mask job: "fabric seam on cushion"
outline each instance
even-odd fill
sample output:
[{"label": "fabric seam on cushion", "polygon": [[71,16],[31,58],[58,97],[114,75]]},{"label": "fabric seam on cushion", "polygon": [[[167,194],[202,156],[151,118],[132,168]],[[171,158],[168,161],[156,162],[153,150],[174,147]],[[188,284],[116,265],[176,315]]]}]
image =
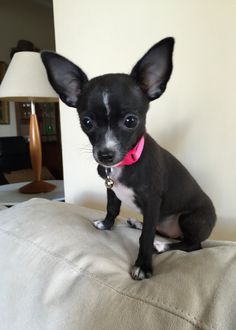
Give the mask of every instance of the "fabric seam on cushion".
[{"label": "fabric seam on cushion", "polygon": [[196,317],[190,315],[190,314],[183,311],[179,309],[174,306],[170,306],[167,304],[158,300],[157,304],[153,301],[142,299],[138,297],[127,294],[122,291],[120,291],[112,286],[104,282],[93,274],[77,266],[70,260],[66,258],[59,254],[53,252],[43,247],[28,239],[25,239],[7,230],[0,228],[1,232],[9,236],[14,238],[23,243],[27,243],[32,245],[43,252],[47,255],[65,263],[66,264],[71,267],[71,269],[77,273],[80,273],[93,279],[100,284],[106,287],[111,289],[120,295],[121,295],[134,300],[151,306],[162,310],[173,315],[178,317],[188,322],[192,325],[200,330],[217,330],[215,328],[197,320]]}]

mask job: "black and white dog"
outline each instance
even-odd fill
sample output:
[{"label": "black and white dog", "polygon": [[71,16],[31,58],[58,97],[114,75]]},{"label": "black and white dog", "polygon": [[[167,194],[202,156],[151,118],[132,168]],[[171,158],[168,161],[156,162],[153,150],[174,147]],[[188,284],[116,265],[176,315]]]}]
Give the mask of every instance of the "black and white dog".
[{"label": "black and white dog", "polygon": [[152,271],[152,260],[154,237],[156,232],[171,238],[176,238],[181,241],[160,248],[159,252],[176,249],[190,252],[201,248],[201,242],[208,238],[215,224],[216,216],[212,202],[181,163],[167,151],[160,146],[146,133],[145,124],[149,102],[160,97],[165,90],[172,71],[172,55],[174,44],[174,38],[166,38],[153,46],[135,65],[130,75],[124,74],[106,74],[89,80],[84,72],[69,60],[53,52],[43,52],[41,56],[47,71],[49,81],[64,103],[71,107],[77,108],[82,129],[87,135],[92,145],[94,158],[98,163],[98,173],[105,181],[107,189],[107,213],[105,219],[94,223],[96,227],[103,230],[111,228],[120,211],[121,201],[133,206],[143,214],[143,223],[138,256],[134,266],[131,270],[131,275],[136,281],[151,277]]}]

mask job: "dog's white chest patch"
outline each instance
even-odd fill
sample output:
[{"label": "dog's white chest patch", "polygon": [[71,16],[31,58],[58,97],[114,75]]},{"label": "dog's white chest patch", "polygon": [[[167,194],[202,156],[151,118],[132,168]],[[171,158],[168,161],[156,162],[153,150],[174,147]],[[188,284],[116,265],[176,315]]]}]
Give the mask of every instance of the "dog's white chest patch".
[{"label": "dog's white chest patch", "polygon": [[135,203],[135,195],[133,189],[128,187],[123,184],[119,182],[119,178],[121,174],[122,169],[120,168],[112,168],[110,177],[114,180],[114,184],[112,188],[118,199],[136,211],[140,212],[140,210]]},{"label": "dog's white chest patch", "polygon": [[118,198],[119,199],[124,203],[136,211],[140,212],[139,208],[137,206],[134,201],[135,199],[135,195],[132,189],[118,182],[116,182],[113,187],[112,189]]}]

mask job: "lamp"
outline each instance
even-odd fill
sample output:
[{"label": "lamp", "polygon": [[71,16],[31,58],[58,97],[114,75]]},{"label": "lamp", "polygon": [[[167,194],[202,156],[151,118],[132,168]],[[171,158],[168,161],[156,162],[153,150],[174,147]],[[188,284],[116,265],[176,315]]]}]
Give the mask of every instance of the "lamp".
[{"label": "lamp", "polygon": [[57,186],[41,180],[42,162],[42,151],[40,135],[37,117],[35,111],[35,106],[34,102],[46,103],[51,102],[58,102],[58,96],[52,88],[48,81],[45,69],[41,60],[40,54],[35,52],[27,52],[19,52],[14,55],[2,82],[0,86],[0,99],[18,102],[31,102],[31,111],[29,132],[30,138],[30,153],[32,166],[34,174],[34,181],[20,188],[20,192],[25,193],[38,193],[51,191]]}]

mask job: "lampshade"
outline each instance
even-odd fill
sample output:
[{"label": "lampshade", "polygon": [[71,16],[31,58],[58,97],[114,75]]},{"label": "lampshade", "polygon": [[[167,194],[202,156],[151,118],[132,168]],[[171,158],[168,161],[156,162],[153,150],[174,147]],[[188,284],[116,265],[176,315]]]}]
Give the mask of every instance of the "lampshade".
[{"label": "lampshade", "polygon": [[45,68],[43,64],[39,53],[35,52],[23,51],[25,52],[19,52],[14,55],[2,82],[0,86],[0,99],[4,99],[9,101],[24,102],[28,101],[41,102],[58,102],[58,96],[49,83],[48,80]]}]

